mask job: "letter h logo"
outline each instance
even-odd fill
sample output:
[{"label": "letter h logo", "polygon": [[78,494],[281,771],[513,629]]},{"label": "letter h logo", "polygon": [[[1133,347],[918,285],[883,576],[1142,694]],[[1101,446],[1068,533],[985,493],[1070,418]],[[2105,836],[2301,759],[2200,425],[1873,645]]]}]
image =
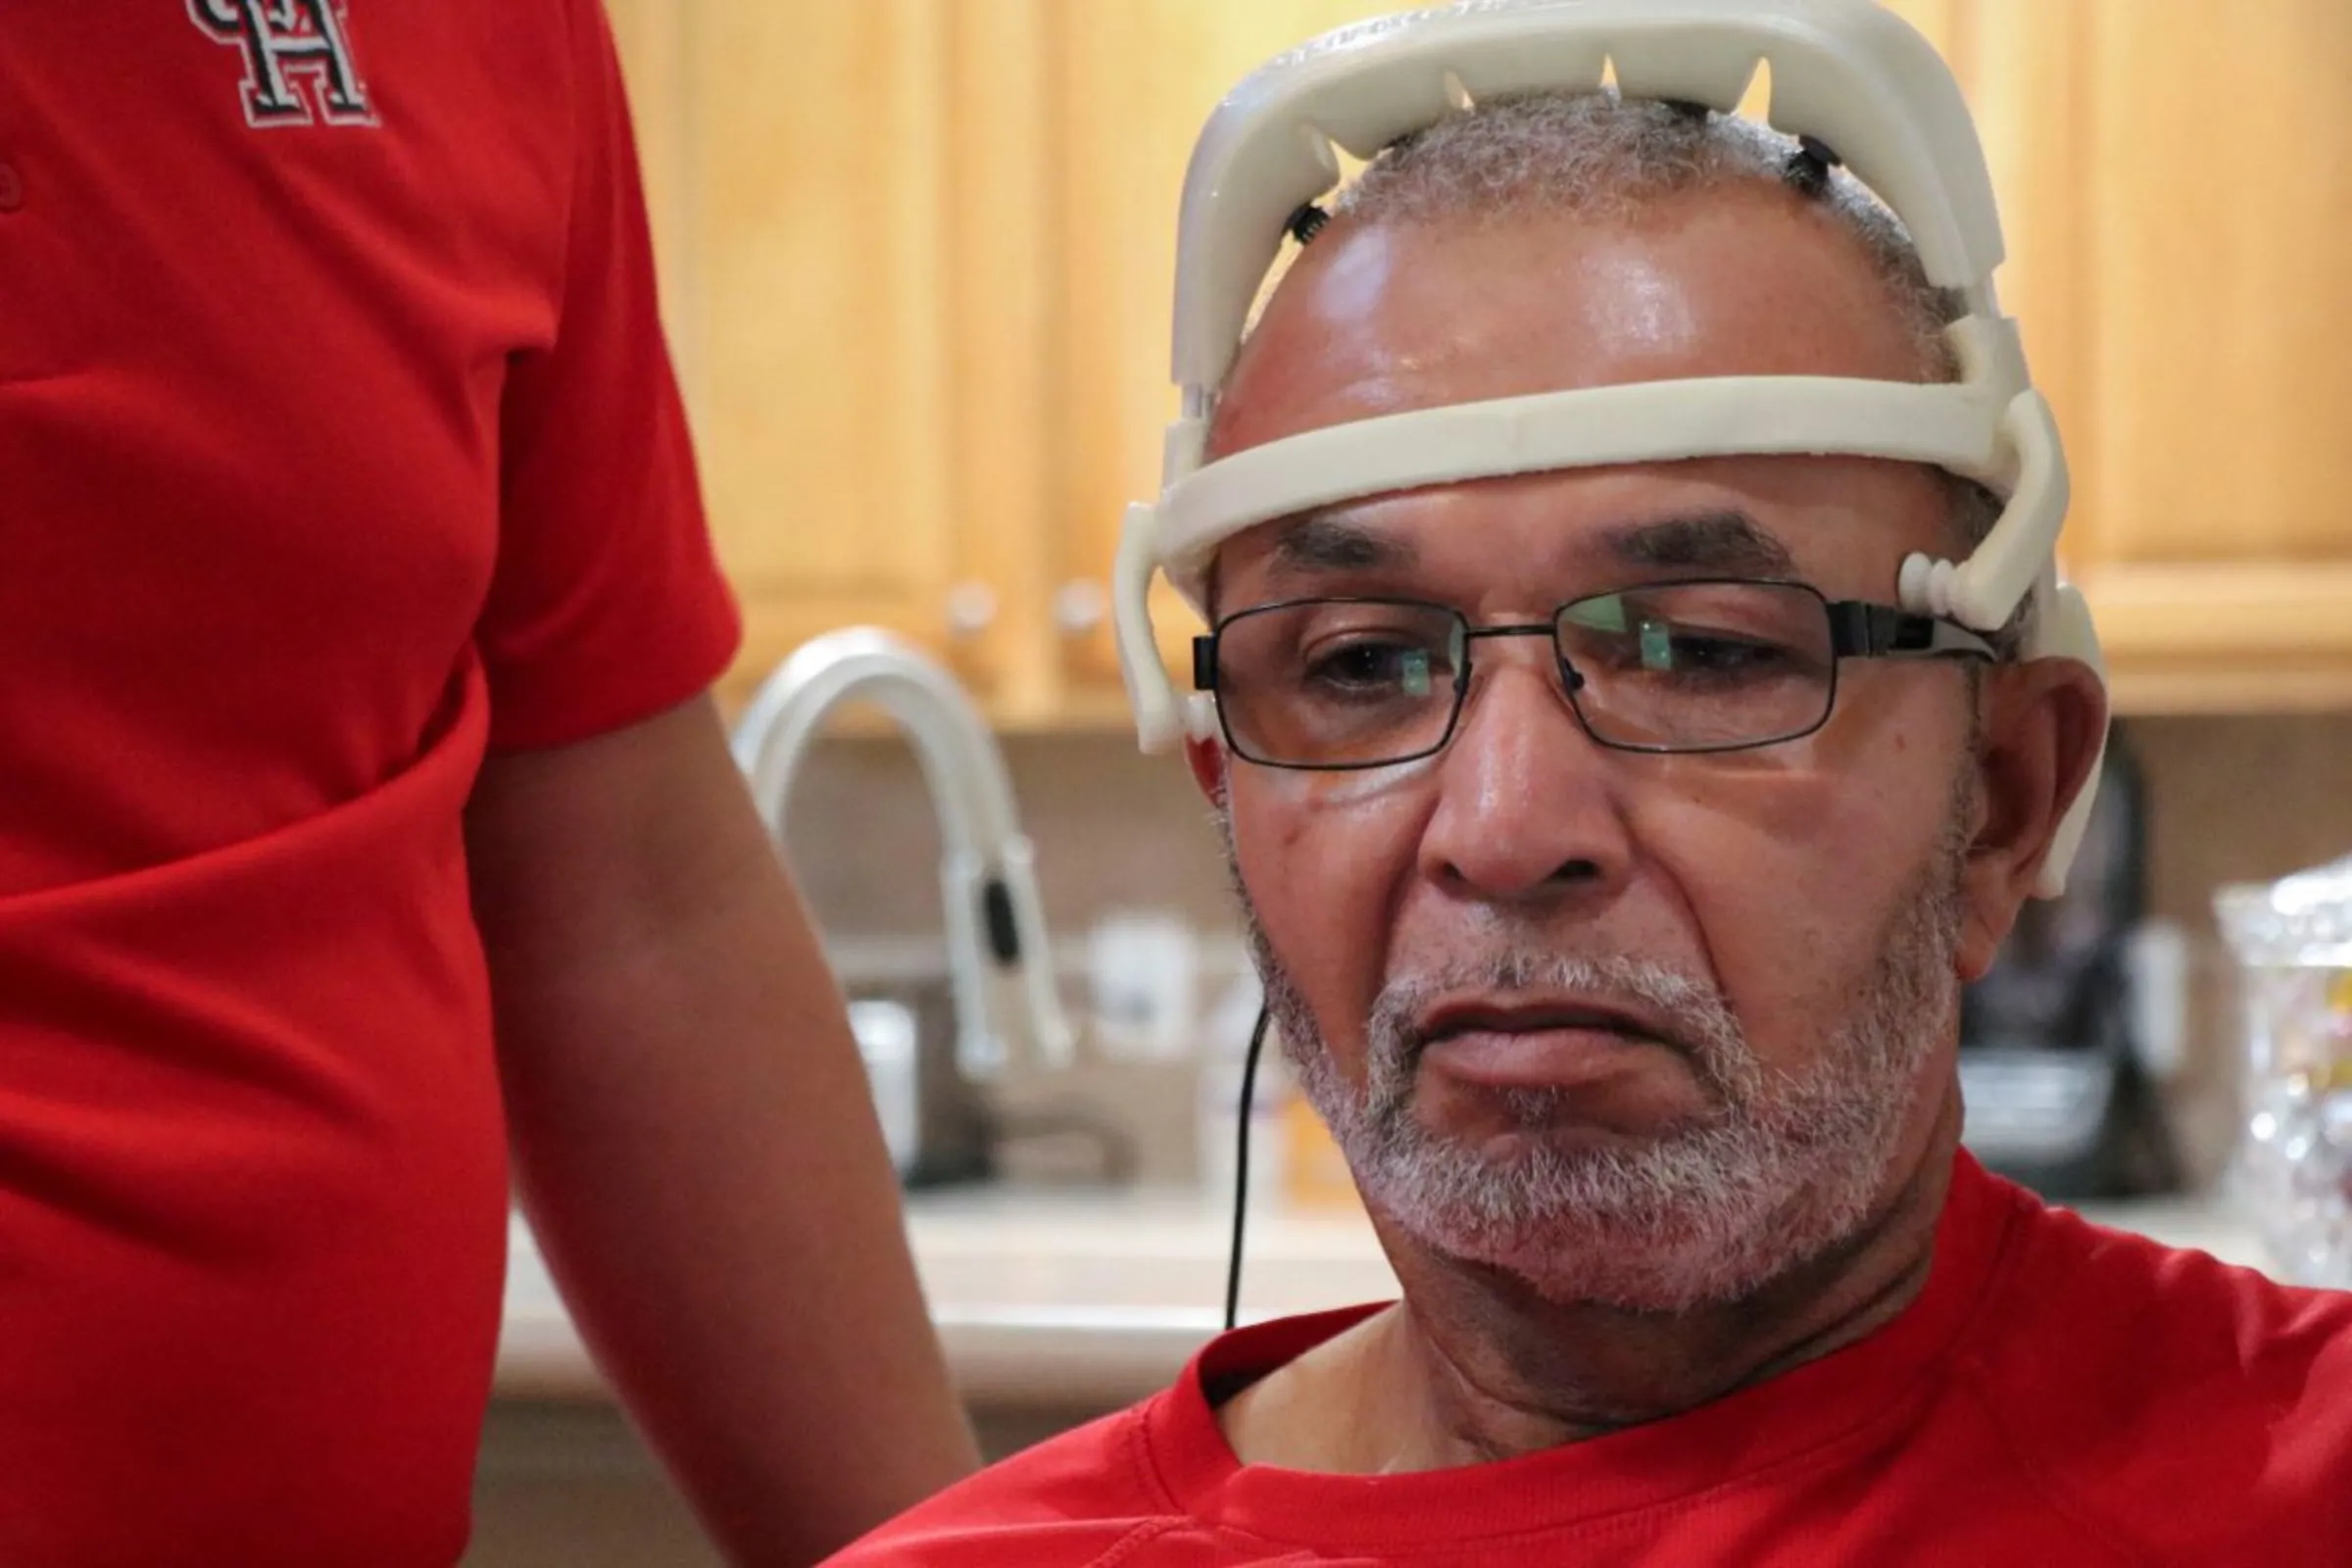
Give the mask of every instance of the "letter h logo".
[{"label": "letter h logo", "polygon": [[186,0],[194,24],[218,43],[239,48],[247,65],[242,103],[249,124],[260,128],[314,123],[371,126],[377,122],[357,68],[348,33],[347,0]]}]

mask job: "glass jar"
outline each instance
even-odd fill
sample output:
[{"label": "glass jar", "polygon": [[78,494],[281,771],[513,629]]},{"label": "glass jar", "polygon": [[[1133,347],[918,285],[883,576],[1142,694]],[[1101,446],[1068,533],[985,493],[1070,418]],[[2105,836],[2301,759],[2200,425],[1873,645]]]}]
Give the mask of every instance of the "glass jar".
[{"label": "glass jar", "polygon": [[2268,885],[2224,887],[2214,901],[2222,931],[2237,959],[2242,1039],[2242,1101],[2246,1114],[2232,1175],[2240,1202],[2283,1276],[2305,1285],[2352,1289],[2352,858]]}]

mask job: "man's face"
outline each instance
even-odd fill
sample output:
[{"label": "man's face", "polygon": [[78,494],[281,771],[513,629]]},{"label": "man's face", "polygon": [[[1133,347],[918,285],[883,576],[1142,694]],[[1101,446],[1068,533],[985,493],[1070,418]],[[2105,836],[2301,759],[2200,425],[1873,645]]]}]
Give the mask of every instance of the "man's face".
[{"label": "man's face", "polygon": [[[1981,816],[1969,684],[1954,665],[1849,660],[1838,667],[1835,712],[1818,733],[1765,750],[1658,757],[1602,749],[1581,730],[1541,637],[1473,643],[1471,695],[1447,748],[1428,760],[1366,772],[1309,773],[1197,757],[1212,785],[1221,765],[1234,860],[1285,1041],[1378,1214],[1411,1243],[1516,1272],[1548,1296],[1664,1309],[1737,1296],[1849,1234],[1917,1159],[1943,1105],[1958,978],[1982,969],[2015,906],[1973,908],[1967,851]],[[1461,227],[1333,224],[1287,276],[1244,353],[1219,415],[1217,455],[1366,416],[1542,391],[1733,373],[1918,379],[1920,352],[1868,265],[1820,215],[1766,191],[1669,202],[1634,227],[1531,216]],[[1793,577],[1837,599],[1889,600],[1907,553],[1948,554],[1946,490],[1923,468],[1869,460],[1711,460],[1525,476],[1390,496],[1251,531],[1224,547],[1216,564],[1219,613],[1307,595],[1409,596],[1456,609],[1476,624],[1544,621],[1561,602],[1641,582],[1720,575]]]}]

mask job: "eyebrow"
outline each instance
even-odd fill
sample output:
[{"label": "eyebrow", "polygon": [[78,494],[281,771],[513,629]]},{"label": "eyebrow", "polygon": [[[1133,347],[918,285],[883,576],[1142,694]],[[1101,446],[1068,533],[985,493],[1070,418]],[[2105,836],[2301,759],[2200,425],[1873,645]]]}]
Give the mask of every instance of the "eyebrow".
[{"label": "eyebrow", "polygon": [[1406,569],[1414,564],[1419,555],[1411,544],[1375,532],[1331,513],[1309,513],[1285,527],[1273,541],[1273,564],[1278,570],[1300,573],[1348,572]]},{"label": "eyebrow", "polygon": [[1629,567],[1652,570],[1700,570],[1734,576],[1787,577],[1795,575],[1795,562],[1787,546],[1746,514],[1734,509],[1659,519],[1611,531],[1603,541],[1610,555]]},{"label": "eyebrow", "polygon": [[[1602,551],[1625,569],[1648,572],[1676,571],[1775,578],[1795,576],[1795,562],[1788,547],[1750,515],[1734,508],[1659,518],[1610,529],[1600,537]],[[1308,576],[1377,571],[1405,572],[1416,564],[1420,556],[1412,543],[1373,530],[1335,511],[1305,513],[1281,530],[1272,546],[1272,567],[1276,574]]]}]

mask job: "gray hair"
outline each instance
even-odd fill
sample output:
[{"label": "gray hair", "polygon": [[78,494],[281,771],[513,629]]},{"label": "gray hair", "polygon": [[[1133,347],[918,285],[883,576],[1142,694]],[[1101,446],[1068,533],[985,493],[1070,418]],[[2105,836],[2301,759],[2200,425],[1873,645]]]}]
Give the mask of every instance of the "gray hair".
[{"label": "gray hair", "polygon": [[[1954,381],[1961,370],[1944,329],[1965,311],[1957,292],[1932,284],[1905,225],[1867,187],[1837,164],[1834,150],[1786,136],[1742,117],[1708,112],[1699,106],[1628,99],[1602,91],[1545,91],[1496,97],[1398,140],[1376,156],[1333,203],[1333,213],[1363,221],[1479,223],[1538,211],[1621,220],[1666,197],[1740,185],[1788,188],[1816,202],[1854,241],[1886,287],[1890,306],[1905,319],[1918,346],[1924,382]],[[1986,536],[2004,509],[2000,498],[1971,480],[1947,473],[1954,557],[1964,561]],[[2025,608],[1994,640],[2010,658],[2023,638]]]}]

